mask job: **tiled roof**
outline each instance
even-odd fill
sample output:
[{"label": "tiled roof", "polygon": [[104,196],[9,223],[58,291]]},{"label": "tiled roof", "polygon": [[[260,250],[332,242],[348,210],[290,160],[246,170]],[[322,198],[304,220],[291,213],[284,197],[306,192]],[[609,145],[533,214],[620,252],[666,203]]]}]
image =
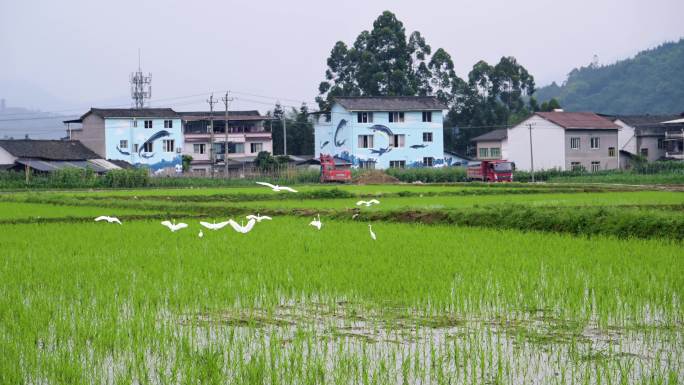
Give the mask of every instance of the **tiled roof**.
[{"label": "tiled roof", "polygon": [[592,112],[573,112],[556,111],[552,112],[536,112],[535,114],[553,123],[566,129],[617,129],[620,127],[611,121]]},{"label": "tiled roof", "polygon": [[337,97],[333,100],[349,111],[417,111],[444,110],[449,108],[439,101],[436,97],[430,96],[380,96],[376,97]]},{"label": "tiled roof", "polygon": [[476,137],[471,140],[473,141],[497,141],[502,140],[507,138],[507,129],[503,128],[501,129],[496,129],[492,131],[486,133],[482,135]]},{"label": "tiled roof", "polygon": [[102,158],[89,149],[79,141],[69,140],[71,141],[53,140],[0,140],[0,146],[13,156],[19,158],[35,158],[47,160],[79,160],[95,159]]},{"label": "tiled roof", "polygon": [[91,108],[88,112],[81,117],[81,120],[90,114],[94,114],[104,118],[177,118],[180,116],[177,112],[170,108],[145,108],[141,109],[127,108],[129,109],[121,108],[110,109],[98,108]]},{"label": "tiled roof", "polygon": [[[225,111],[213,111],[213,113],[209,111],[190,111],[186,112],[180,112],[178,113],[184,121],[208,120],[212,115],[216,120],[221,120],[225,118]],[[250,110],[246,111],[228,111],[229,120],[253,121],[266,120],[270,117],[260,115],[259,111],[255,110]]]}]

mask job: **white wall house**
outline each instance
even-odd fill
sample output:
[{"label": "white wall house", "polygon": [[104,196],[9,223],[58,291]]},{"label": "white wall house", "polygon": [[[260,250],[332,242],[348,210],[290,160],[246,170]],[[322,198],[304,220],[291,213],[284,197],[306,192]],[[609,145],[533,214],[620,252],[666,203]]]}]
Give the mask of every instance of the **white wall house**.
[{"label": "white wall house", "polygon": [[477,145],[476,155],[478,160],[503,159],[514,162],[519,170],[541,170],[555,169],[566,170],[582,168],[593,171],[618,168],[617,150],[618,142],[618,126],[608,120],[593,113],[583,112],[569,112],[555,111],[553,112],[539,112],[532,115],[517,125],[507,129],[495,130],[472,139]]}]

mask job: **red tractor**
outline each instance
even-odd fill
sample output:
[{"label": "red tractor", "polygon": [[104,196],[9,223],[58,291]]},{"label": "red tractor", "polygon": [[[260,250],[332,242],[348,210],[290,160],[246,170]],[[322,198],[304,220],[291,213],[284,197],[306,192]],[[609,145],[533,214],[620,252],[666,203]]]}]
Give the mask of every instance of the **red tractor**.
[{"label": "red tractor", "polygon": [[352,178],[351,175],[351,163],[342,163],[336,164],[333,156],[328,154],[320,154],[320,160],[321,172],[320,179],[321,183],[330,182],[351,182]]}]

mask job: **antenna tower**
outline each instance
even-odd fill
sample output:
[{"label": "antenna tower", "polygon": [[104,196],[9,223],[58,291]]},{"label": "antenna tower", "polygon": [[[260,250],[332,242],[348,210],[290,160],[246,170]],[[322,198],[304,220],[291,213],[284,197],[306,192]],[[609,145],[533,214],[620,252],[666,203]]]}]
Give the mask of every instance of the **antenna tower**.
[{"label": "antenna tower", "polygon": [[135,108],[140,109],[145,108],[151,96],[151,89],[152,73],[145,75],[142,73],[140,59],[140,48],[138,54],[139,63],[137,72],[132,72],[130,75],[131,95]]}]

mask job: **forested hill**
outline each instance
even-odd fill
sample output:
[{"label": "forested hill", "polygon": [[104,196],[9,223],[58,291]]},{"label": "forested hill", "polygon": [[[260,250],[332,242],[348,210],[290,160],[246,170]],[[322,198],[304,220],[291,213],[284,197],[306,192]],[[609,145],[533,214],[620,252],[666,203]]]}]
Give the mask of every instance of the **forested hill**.
[{"label": "forested hill", "polygon": [[666,43],[654,48],[640,52],[635,57],[604,66],[591,65],[574,69],[569,73],[567,81],[561,86],[554,84],[538,89],[534,95],[540,103],[555,97],[566,111],[590,111],[615,114],[667,114],[684,112],[684,38],[678,42]]}]

